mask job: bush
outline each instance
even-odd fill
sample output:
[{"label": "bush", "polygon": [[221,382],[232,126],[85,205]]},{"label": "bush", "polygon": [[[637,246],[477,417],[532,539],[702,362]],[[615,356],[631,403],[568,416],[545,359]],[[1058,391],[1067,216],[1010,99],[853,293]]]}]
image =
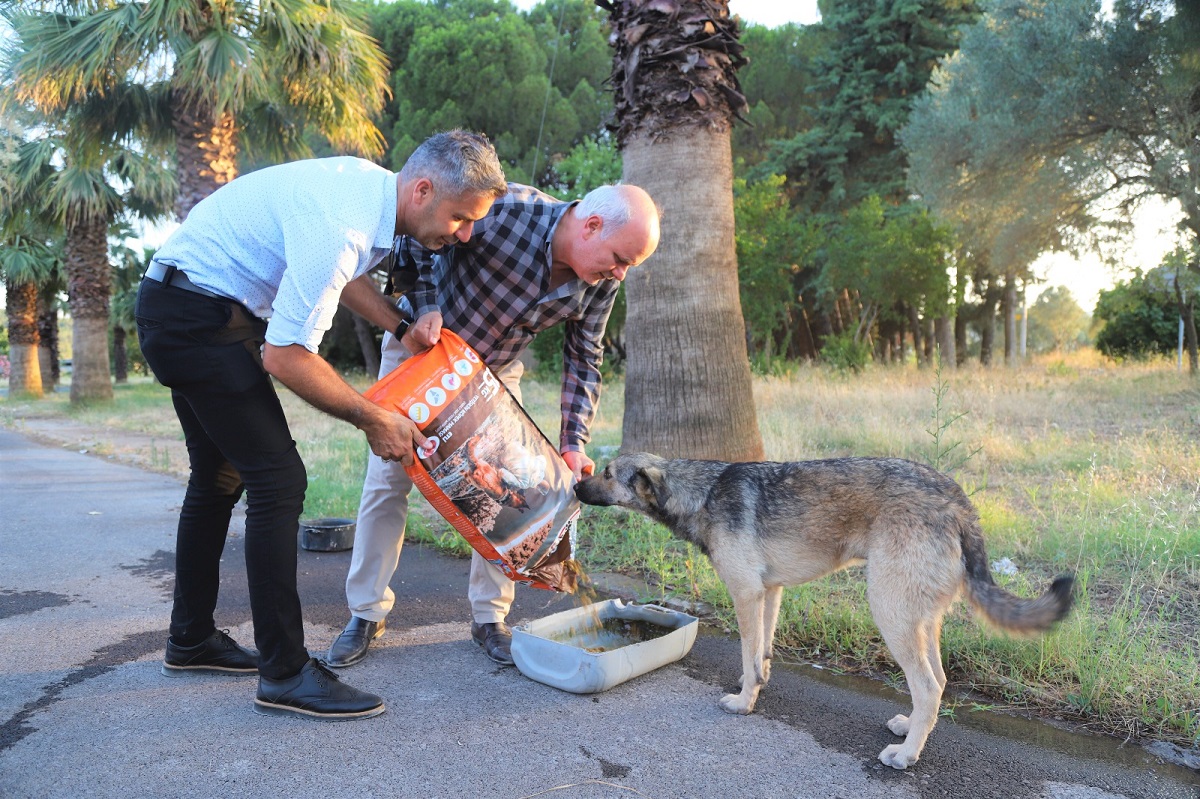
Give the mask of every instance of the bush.
[{"label": "bush", "polygon": [[820,352],[822,359],[828,364],[840,371],[851,371],[857,373],[862,371],[870,361],[873,351],[868,343],[855,341],[853,334],[847,331],[827,338],[824,343]]},{"label": "bush", "polygon": [[1178,327],[1178,311],[1174,303],[1155,293],[1140,277],[1100,293],[1095,313],[1096,318],[1105,323],[1094,341],[1098,351],[1110,358],[1142,360],[1158,355],[1171,355],[1177,345]]}]

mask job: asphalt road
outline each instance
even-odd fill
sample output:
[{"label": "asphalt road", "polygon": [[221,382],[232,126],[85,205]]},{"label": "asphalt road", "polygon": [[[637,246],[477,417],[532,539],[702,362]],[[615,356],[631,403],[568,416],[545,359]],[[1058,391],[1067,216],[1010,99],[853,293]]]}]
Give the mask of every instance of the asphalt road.
[{"label": "asphalt road", "polygon": [[[686,658],[596,695],[574,695],[547,687],[489,661],[469,639],[466,562],[409,545],[393,583],[398,599],[387,631],[364,662],[342,672],[348,682],[384,695],[389,711],[376,719],[334,724],[253,714],[254,677],[162,677],[159,669],[170,606],[175,520],[183,488],[178,480],[29,440],[13,431],[0,432],[0,797],[176,797],[219,796],[304,797],[689,797],[934,797],[1082,799],[1200,797],[1200,774],[1164,763],[1139,747],[1061,732],[1041,723],[975,712],[939,722],[920,762],[904,773],[882,766],[875,755],[894,739],[883,722],[903,709],[904,695],[880,685],[777,666],[754,716],[734,717],[721,712],[715,700],[735,685],[740,666],[736,639],[706,631]],[[309,649],[323,651],[347,619],[342,586],[350,553],[300,553],[300,581]],[[240,527],[235,518],[224,561],[218,623],[244,643],[252,642]],[[522,587],[509,621],[516,623],[570,608],[572,599]]]}]

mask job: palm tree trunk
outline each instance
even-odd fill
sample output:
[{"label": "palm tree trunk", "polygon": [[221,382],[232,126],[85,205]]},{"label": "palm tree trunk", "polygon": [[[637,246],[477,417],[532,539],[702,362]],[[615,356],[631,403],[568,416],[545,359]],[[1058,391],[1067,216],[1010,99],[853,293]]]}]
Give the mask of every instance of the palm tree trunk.
[{"label": "palm tree trunk", "polygon": [[111,270],[107,257],[107,220],[102,218],[86,218],[68,226],[65,245],[65,258],[69,302],[73,323],[73,370],[70,394],[71,404],[111,400],[113,396],[108,341]]},{"label": "palm tree trunk", "polygon": [[626,322],[628,349],[622,449],[652,451],[672,457],[713,458],[734,461],[763,459],[763,447],[755,410],[737,279],[732,192],[732,164],[729,133],[691,127],[675,131],[669,141],[654,141],[642,136],[625,144],[623,180],[646,189],[662,208],[662,237],[657,253],[627,278],[628,315]]},{"label": "palm tree trunk", "polygon": [[176,92],[172,97],[172,123],[176,133],[176,159],[179,188],[174,211],[179,221],[183,221],[194,206],[222,185],[237,177],[237,156],[238,152],[237,129],[233,116],[227,113],[216,119],[209,107],[185,103]]},{"label": "palm tree trunk", "polygon": [[128,357],[126,345],[127,332],[122,325],[116,325],[112,327],[113,341],[113,368],[115,383],[124,384],[128,382]]},{"label": "palm tree trunk", "polygon": [[9,340],[9,395],[15,398],[40,398],[44,394],[38,355],[39,339],[37,325],[37,288],[34,283],[6,281],[6,311],[8,318]]},{"label": "palm tree trunk", "polygon": [[43,391],[52,391],[57,387],[60,377],[58,338],[58,313],[55,293],[49,289],[43,289],[39,291],[38,302],[39,362],[41,371]]}]

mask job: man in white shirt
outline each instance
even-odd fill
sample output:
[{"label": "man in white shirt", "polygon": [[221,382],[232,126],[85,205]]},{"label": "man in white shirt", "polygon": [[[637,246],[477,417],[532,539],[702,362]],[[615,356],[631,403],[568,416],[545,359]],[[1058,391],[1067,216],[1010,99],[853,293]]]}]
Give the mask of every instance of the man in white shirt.
[{"label": "man in white shirt", "polygon": [[[385,711],[381,697],[345,685],[305,648],[296,578],[298,525],[307,476],[271,381],[272,376],[315,407],[362,429],[373,453],[386,460],[409,463],[424,438],[409,419],[368,402],[316,353],[340,303],[388,331],[405,321],[394,304],[380,292],[367,273],[391,252],[395,236],[408,235],[435,251],[470,236],[474,224],[508,188],[493,147],[483,136],[454,130],[432,136],[415,151],[398,175],[357,157],[306,160],[270,167],[239,177],[200,202],[155,255],[142,282],[135,311],[142,352],[157,378],[172,390],[173,403],[187,441],[191,470],[177,532],[175,594],[163,673],[259,673],[256,712],[333,720],[372,717]],[[247,498],[245,550],[257,655],[217,629],[213,618],[219,585],[219,566],[232,508],[244,491]]]}]

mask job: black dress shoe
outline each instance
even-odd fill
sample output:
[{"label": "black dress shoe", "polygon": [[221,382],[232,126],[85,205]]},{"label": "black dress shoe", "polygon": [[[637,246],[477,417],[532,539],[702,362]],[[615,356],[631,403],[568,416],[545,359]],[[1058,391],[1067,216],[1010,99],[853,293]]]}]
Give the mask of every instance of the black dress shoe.
[{"label": "black dress shoe", "polygon": [[238,645],[225,631],[216,630],[208,639],[193,647],[180,647],[168,639],[163,665],[161,671],[165,676],[179,676],[191,673],[249,674],[258,672],[259,657],[257,653]]},{"label": "black dress shoe", "polygon": [[318,720],[338,721],[368,718],[382,714],[385,710],[383,700],[378,696],[341,683],[338,676],[321,661],[314,658],[309,660],[296,676],[276,681],[260,675],[254,710],[263,715],[295,715]]},{"label": "black dress shoe", "polygon": [[371,641],[385,633],[385,621],[372,622],[353,615],[344,630],[335,640],[331,646],[325,660],[326,664],[332,667],[341,668],[357,663],[365,657]]},{"label": "black dress shoe", "polygon": [[471,632],[473,640],[483,648],[487,656],[494,661],[506,665],[512,665],[511,646],[512,637],[510,627],[504,622],[480,624],[472,621]]}]

